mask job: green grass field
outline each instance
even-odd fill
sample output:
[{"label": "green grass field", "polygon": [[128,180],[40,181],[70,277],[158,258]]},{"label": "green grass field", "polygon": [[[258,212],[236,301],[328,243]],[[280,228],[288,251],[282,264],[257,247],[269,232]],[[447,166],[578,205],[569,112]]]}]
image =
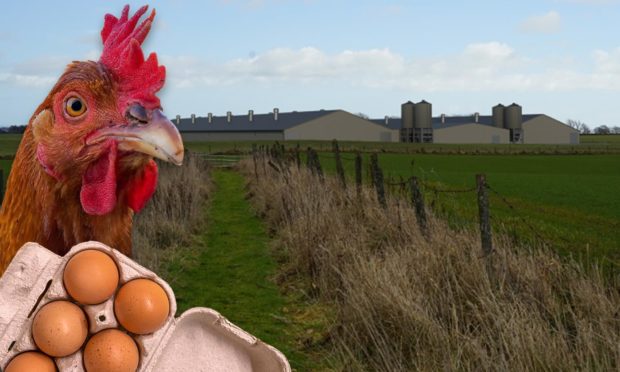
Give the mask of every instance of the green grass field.
[{"label": "green grass field", "polygon": [[[502,198],[490,191],[491,213],[494,226],[525,240],[540,236],[561,252],[594,259],[603,258],[616,261],[620,258],[620,236],[617,232],[620,227],[620,197],[614,190],[620,189],[620,155],[586,155],[543,156],[527,155],[514,156],[472,155],[410,155],[389,153],[379,155],[379,162],[387,179],[399,180],[415,175],[431,186],[456,189],[465,189],[475,187],[475,174],[484,173],[491,188],[499,193]],[[428,204],[435,204],[435,209],[446,214],[455,224],[475,227],[478,213],[475,193],[436,194],[427,187],[425,191]],[[335,162],[331,153],[324,153],[320,155],[323,166],[330,172],[335,172]],[[351,183],[353,178],[353,163],[351,154],[344,154],[344,163]],[[504,199],[514,206],[514,210],[505,204]],[[364,162],[367,166],[369,157],[365,157]]]},{"label": "green grass field", "polygon": [[[457,152],[472,153],[514,153],[518,154],[525,153],[540,153],[557,154],[572,153],[607,152],[620,153],[620,135],[581,135],[581,144],[576,146],[570,145],[493,145],[489,144],[477,145],[412,144],[394,143],[350,142],[346,141],[339,144],[344,151],[378,151],[408,153],[415,152],[442,153],[453,153]],[[188,149],[198,152],[216,153],[221,152],[250,152],[253,144],[261,145],[272,145],[274,141],[257,141],[253,142],[243,141],[225,141],[223,142],[186,142],[185,144]],[[0,134],[0,157],[15,154],[21,138],[21,134]],[[298,142],[303,150],[309,146],[321,150],[329,150],[331,146],[330,142],[320,141],[291,141],[284,143],[289,147],[295,147]]]},{"label": "green grass field", "polygon": [[587,145],[590,144],[605,144],[616,145],[620,144],[620,135],[580,135],[580,142]]},{"label": "green grass field", "polygon": [[[0,169],[2,172],[2,182],[1,180],[2,186],[2,190],[6,190],[6,185],[8,178],[9,172],[13,161],[11,160],[6,160],[0,159]],[[1,205],[1,201],[0,199],[0,203]]]},{"label": "green grass field", "polygon": [[0,134],[0,157],[9,155],[13,155],[16,153],[22,134]]},{"label": "green grass field", "polygon": [[[522,144],[515,145],[474,144],[457,145],[453,144],[424,144],[373,142],[356,142],[344,141],[339,144],[341,149],[346,152],[354,152],[358,151],[365,152],[377,151],[395,153],[459,154],[512,154],[516,155],[531,154],[556,155],[565,154],[620,154],[620,135],[616,136],[589,136],[579,145],[544,145]],[[257,141],[253,142],[225,141],[223,142],[185,142],[185,146],[189,149],[197,152],[214,153],[233,153],[250,152],[253,144],[271,146],[275,141]],[[305,150],[309,146],[320,151],[328,151],[332,148],[330,141],[288,141],[283,143],[288,148],[294,148],[299,144],[300,148]]]},{"label": "green grass field", "polygon": [[[503,200],[491,193],[492,215],[496,227],[503,224],[508,232],[526,238],[538,234],[552,242],[560,251],[581,255],[589,255],[617,260],[620,255],[620,236],[617,232],[620,225],[620,199],[616,191],[620,188],[620,155],[615,149],[620,150],[620,135],[599,136],[582,136],[582,144],[577,146],[505,145],[464,146],[452,145],[423,145],[350,142],[340,143],[345,151],[380,151],[380,162],[387,178],[409,177],[413,173],[427,181],[453,187],[472,187],[475,173],[485,173],[491,186],[516,207],[515,213],[503,204]],[[474,194],[438,195],[428,191],[429,203],[435,198],[436,210],[445,211],[457,224],[475,223],[476,217]],[[198,152],[248,152],[252,146],[251,142],[190,143],[185,147]],[[13,154],[17,146],[20,135],[0,135],[0,155]],[[299,143],[302,149],[311,146],[325,152],[331,150],[331,143],[310,141]],[[328,155],[322,155],[325,168],[334,170],[333,162]],[[0,160],[0,167],[4,168],[6,181],[10,160]],[[597,149],[611,149],[608,154],[588,154]],[[345,160],[345,165],[351,174],[353,163]],[[524,228],[523,218],[536,229]],[[298,142],[286,142],[286,147],[295,147]],[[344,153],[345,158],[352,159],[353,153]],[[273,142],[258,142],[257,145],[269,145]],[[588,155],[570,155],[575,152],[583,152]],[[408,154],[421,149],[426,153]],[[516,155],[498,155],[504,152]]]}]

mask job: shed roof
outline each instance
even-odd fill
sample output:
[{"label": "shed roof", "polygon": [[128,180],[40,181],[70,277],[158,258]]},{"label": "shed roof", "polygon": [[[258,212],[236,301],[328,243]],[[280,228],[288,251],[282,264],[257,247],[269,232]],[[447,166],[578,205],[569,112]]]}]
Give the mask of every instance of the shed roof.
[{"label": "shed roof", "polygon": [[[180,132],[275,132],[282,131],[341,110],[317,110],[315,111],[304,111],[282,112],[278,113],[278,120],[274,120],[274,116],[273,112],[262,114],[253,114],[253,121],[249,122],[249,115],[232,115],[230,124],[227,120],[227,116],[213,116],[211,124],[206,117],[196,117],[193,125],[190,118],[182,118],[177,126]],[[444,125],[441,122],[441,117],[432,117],[432,129],[448,128],[461,125],[474,123],[474,118],[472,114],[467,116],[446,116]],[[370,119],[369,121],[390,129],[397,130],[401,128],[401,118],[389,118],[387,126],[384,119]],[[478,124],[493,126],[492,116],[488,115],[479,115]],[[523,122],[526,122],[541,115],[542,114],[528,114],[523,116]]]},{"label": "shed roof", "polygon": [[[432,117],[432,125],[433,129],[447,128],[462,125],[475,123],[473,114],[466,116],[446,116],[444,125],[441,122],[441,117]],[[493,119],[491,115],[479,115],[478,124],[484,125],[493,126]],[[401,118],[388,118],[388,128],[397,130],[401,128]],[[541,115],[542,114],[527,114],[522,116],[524,122],[528,121]],[[371,121],[385,126],[385,119],[372,119]]]},{"label": "shed roof", "polygon": [[[249,122],[249,115],[232,115],[231,122],[227,122],[227,116],[213,116],[210,124],[207,117],[196,117],[193,125],[190,118],[182,118],[177,126],[178,130],[182,132],[255,132],[259,131],[266,132],[273,132],[282,131],[303,123],[310,121],[337,111],[338,110],[317,110],[319,111],[289,112],[282,112],[278,113],[278,120],[275,120],[273,112],[265,114],[253,114],[253,121]],[[175,124],[177,120],[172,120]]]}]

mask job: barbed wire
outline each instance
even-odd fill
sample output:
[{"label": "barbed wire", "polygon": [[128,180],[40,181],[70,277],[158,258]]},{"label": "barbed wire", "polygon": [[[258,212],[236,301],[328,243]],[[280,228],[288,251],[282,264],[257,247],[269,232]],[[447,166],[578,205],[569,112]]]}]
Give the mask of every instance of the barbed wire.
[{"label": "barbed wire", "polygon": [[476,186],[470,188],[464,189],[446,189],[440,188],[433,186],[427,182],[421,181],[420,183],[423,187],[432,191],[436,193],[467,193],[474,192],[478,191]]},{"label": "barbed wire", "polygon": [[385,184],[389,186],[407,186],[410,182],[413,177],[409,177],[407,180],[399,182],[395,182],[385,181]]},{"label": "barbed wire", "polygon": [[[554,246],[553,241],[558,240],[568,244],[572,241],[555,233],[552,238],[547,238],[543,236],[541,230],[528,221],[523,215],[523,209],[517,207],[512,203],[498,191],[487,183],[486,188],[511,211],[513,217],[517,219],[519,223],[531,232],[534,238],[541,242],[544,246]],[[463,194],[477,192],[478,186],[467,188],[455,189],[438,187],[428,182],[419,180],[419,183],[423,188],[432,193],[430,204],[433,209],[437,201],[440,202],[439,194]],[[405,180],[399,182],[395,182],[391,179],[384,182],[385,185],[391,187],[399,187],[402,193],[410,185],[413,175]],[[332,153],[320,152],[319,157],[336,160],[336,156]],[[344,156],[341,152],[340,158],[345,161],[354,161],[357,159]],[[506,222],[506,220],[495,218],[491,218],[499,222]],[[545,213],[539,210],[538,213]]]},{"label": "barbed wire", "polygon": [[341,159],[348,161],[355,162],[356,160],[355,158],[351,158],[341,155]]},{"label": "barbed wire", "polygon": [[[322,153],[318,155],[320,156],[319,157],[327,158],[335,160],[336,159],[335,155],[329,154],[331,153]],[[349,161],[351,162],[355,162],[355,158],[351,158],[344,156],[341,154],[340,156],[341,160]]]},{"label": "barbed wire", "polygon": [[[538,229],[531,224],[523,217],[518,213],[518,209],[511,203],[502,195],[488,184],[486,186],[487,190],[489,190],[499,198],[499,200],[503,202],[514,214],[520,221],[524,225],[534,234],[537,239],[541,240],[544,244],[548,246],[552,246],[546,238],[541,235]],[[571,241],[561,236],[556,237],[566,243],[571,243]]]},{"label": "barbed wire", "polygon": [[[464,189],[451,189],[439,188],[432,185],[426,182],[422,181],[418,181],[420,185],[429,191],[431,191],[435,194],[445,193],[452,194],[477,192],[477,187],[473,187]],[[397,186],[404,187],[409,186],[413,176],[406,180],[399,182],[395,182],[387,181],[385,182],[387,186]]]}]

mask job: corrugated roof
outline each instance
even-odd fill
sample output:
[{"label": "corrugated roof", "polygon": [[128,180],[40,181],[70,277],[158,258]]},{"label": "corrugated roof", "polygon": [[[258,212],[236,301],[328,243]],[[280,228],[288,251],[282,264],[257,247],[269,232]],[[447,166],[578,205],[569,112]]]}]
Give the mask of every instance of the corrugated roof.
[{"label": "corrugated roof", "polygon": [[[475,123],[473,114],[468,116],[446,116],[444,125],[441,122],[441,117],[432,117],[432,125],[433,129],[447,128],[467,124]],[[401,129],[401,118],[388,118],[388,127],[391,129]],[[479,118],[478,124],[493,126],[493,120],[491,115],[480,115]],[[528,114],[523,116],[523,123],[541,115],[542,114]],[[378,124],[385,125],[385,119],[372,119],[371,121]]]},{"label": "corrugated roof", "polygon": [[[194,125],[191,121],[191,118],[182,118],[177,126],[180,132],[242,132],[246,131],[251,132],[268,132],[281,131],[341,110],[317,110],[319,111],[281,112],[278,115],[278,121],[274,120],[274,116],[273,112],[265,114],[254,114],[252,123],[249,120],[249,115],[232,115],[231,122],[227,122],[227,116],[213,116],[212,123],[208,123],[208,117],[196,117]],[[445,116],[445,124],[441,124],[441,117],[432,117],[432,123],[433,129],[445,128],[474,123],[474,115],[467,116]],[[397,130],[401,128],[401,118],[389,118],[387,127],[384,119],[370,119],[371,122],[390,129]],[[492,116],[488,115],[480,115],[478,124],[493,126]],[[523,116],[523,123],[532,119],[542,114],[529,114]],[[176,125],[176,119],[172,120]]]},{"label": "corrugated roof", "polygon": [[[227,122],[227,116],[213,116],[211,124],[206,117],[196,117],[194,125],[191,121],[191,118],[183,118],[177,126],[180,132],[240,132],[249,131],[253,132],[258,131],[267,132],[272,131],[281,131],[335,112],[339,110],[318,110],[320,111],[290,112],[280,112],[278,115],[278,120],[274,120],[274,116],[273,112],[265,114],[253,114],[253,121],[249,122],[249,115],[232,115],[231,122]],[[176,119],[171,120],[176,124]]]}]

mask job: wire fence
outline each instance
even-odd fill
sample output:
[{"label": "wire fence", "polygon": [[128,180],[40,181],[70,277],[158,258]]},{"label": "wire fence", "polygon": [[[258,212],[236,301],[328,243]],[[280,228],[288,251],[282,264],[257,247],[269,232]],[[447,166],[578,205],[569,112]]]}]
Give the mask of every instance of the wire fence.
[{"label": "wire fence", "polygon": [[[526,227],[535,237],[538,240],[547,246],[551,246],[552,244],[547,238],[543,237],[537,228],[525,218],[518,208],[505,197],[494,188],[488,185],[487,186],[488,190],[489,190],[513,213],[514,217],[518,219],[522,225]],[[570,243],[571,241],[561,236],[557,236],[556,238],[566,243]]]},{"label": "wire fence", "polygon": [[[269,165],[281,173],[287,162],[297,163],[298,168],[302,166],[302,156],[306,159],[305,165],[324,182],[323,163],[336,164],[336,173],[344,188],[349,187],[342,162],[355,163],[354,180],[358,194],[364,179],[375,189],[377,200],[385,209],[388,205],[386,201],[389,195],[398,193],[402,196],[407,197],[415,211],[421,231],[426,234],[427,209],[434,210],[440,208],[439,212],[445,212],[445,205],[455,200],[444,196],[458,196],[468,198],[466,194],[471,194],[472,203],[477,203],[478,216],[476,220],[481,236],[481,246],[484,257],[493,251],[491,221],[495,224],[495,229],[506,229],[520,235],[528,230],[527,238],[533,238],[538,242],[546,246],[555,246],[554,242],[571,243],[566,237],[555,235],[551,238],[543,233],[541,229],[528,218],[528,211],[516,205],[488,182],[484,174],[477,175],[474,186],[453,188],[418,178],[414,175],[404,178],[385,177],[378,160],[380,154],[374,152],[367,161],[358,151],[355,155],[341,153],[337,142],[333,141],[331,153],[326,151],[319,153],[309,147],[303,151],[299,146],[288,150],[281,145],[254,148],[255,170],[257,157],[270,156]],[[496,216],[491,220],[490,203],[493,202],[495,208],[502,205],[510,213],[509,220],[504,220]],[[452,211],[450,218],[459,222],[458,211]],[[471,218],[459,219],[464,224],[470,224],[474,222]],[[430,199],[428,207],[425,197]],[[469,210],[472,207],[460,207]],[[515,225],[515,219],[519,224]]]}]

